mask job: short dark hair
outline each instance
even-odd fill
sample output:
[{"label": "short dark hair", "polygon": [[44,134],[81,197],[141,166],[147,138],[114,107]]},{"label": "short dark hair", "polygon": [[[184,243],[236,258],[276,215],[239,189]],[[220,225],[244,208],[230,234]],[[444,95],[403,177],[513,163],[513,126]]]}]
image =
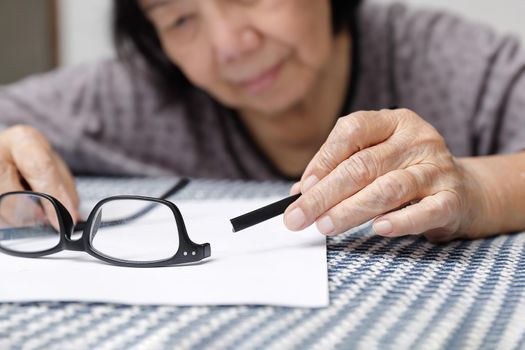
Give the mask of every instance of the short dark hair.
[{"label": "short dark hair", "polygon": [[[118,55],[122,59],[126,59],[138,52],[157,74],[161,82],[171,89],[175,89],[179,92],[183,92],[189,84],[187,79],[176,65],[172,63],[163,50],[155,29],[153,25],[149,20],[140,7],[137,0],[114,0],[113,27],[113,31],[114,41]],[[347,28],[351,29],[355,22],[356,9],[362,0],[331,0],[332,23],[334,35]]]}]

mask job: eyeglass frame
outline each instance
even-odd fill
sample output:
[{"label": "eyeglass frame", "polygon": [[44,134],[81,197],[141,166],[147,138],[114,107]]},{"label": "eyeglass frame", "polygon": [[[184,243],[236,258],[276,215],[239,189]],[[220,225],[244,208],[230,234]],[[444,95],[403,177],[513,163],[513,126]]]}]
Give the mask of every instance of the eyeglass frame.
[{"label": "eyeglass frame", "polygon": [[[34,196],[46,199],[51,202],[57,215],[60,239],[55,247],[37,252],[22,252],[11,250],[0,245],[0,252],[13,256],[31,258],[37,258],[57,253],[63,251],[83,251],[96,258],[112,265],[126,267],[163,267],[167,266],[194,263],[211,256],[211,248],[209,243],[197,244],[190,239],[181,212],[175,204],[166,199],[184,187],[189,183],[189,179],[183,178],[164,194],[158,198],[145,196],[131,195],[118,195],[105,198],[99,201],[92,209],[87,220],[74,224],[71,215],[61,202],[52,196],[44,193],[29,191],[12,191],[0,195],[0,202],[4,197],[21,194]],[[101,225],[99,211],[104,204],[117,200],[141,200],[153,203],[125,219],[109,221],[107,226],[114,226],[131,221],[147,213],[158,204],[166,205],[172,212],[176,222],[180,242],[176,253],[170,258],[144,262],[133,261],[110,257],[96,250],[92,244],[91,231],[95,224]],[[82,232],[80,238],[72,240],[72,235],[76,232]]]}]

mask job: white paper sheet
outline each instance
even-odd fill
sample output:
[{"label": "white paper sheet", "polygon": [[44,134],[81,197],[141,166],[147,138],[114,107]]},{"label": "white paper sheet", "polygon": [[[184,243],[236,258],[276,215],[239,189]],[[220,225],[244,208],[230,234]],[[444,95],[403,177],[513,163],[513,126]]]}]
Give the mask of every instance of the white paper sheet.
[{"label": "white paper sheet", "polygon": [[263,200],[232,200],[182,201],[176,202],[183,215],[191,239],[197,243],[210,242],[212,256],[200,264],[157,268],[128,268],[113,266],[100,262],[84,252],[62,252],[48,257],[33,259],[13,257],[0,253],[0,302],[13,301],[66,301],[111,302],[127,304],[182,305],[225,305],[254,304],[305,307],[323,307],[329,304],[325,238],[313,227],[300,232],[289,232],[282,223],[282,217],[278,217],[238,233],[232,233],[229,219],[277,200],[272,198]]}]

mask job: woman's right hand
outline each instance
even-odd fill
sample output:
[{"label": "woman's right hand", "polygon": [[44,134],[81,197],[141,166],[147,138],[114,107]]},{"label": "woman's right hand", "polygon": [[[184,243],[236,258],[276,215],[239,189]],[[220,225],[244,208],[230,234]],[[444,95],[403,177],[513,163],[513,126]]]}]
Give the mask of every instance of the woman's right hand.
[{"label": "woman's right hand", "polygon": [[[79,219],[78,211],[79,201],[73,176],[65,163],[53,149],[47,139],[36,129],[27,125],[15,125],[0,132],[0,194],[12,191],[18,191],[29,190],[48,194],[56,198],[67,208],[75,222]],[[29,189],[24,187],[23,180],[29,185]]]}]

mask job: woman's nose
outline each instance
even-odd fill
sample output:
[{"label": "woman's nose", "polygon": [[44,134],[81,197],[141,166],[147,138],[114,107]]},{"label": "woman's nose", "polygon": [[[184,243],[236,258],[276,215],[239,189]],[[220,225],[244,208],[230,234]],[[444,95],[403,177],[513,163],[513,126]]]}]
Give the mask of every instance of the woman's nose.
[{"label": "woman's nose", "polygon": [[209,27],[211,40],[219,63],[228,63],[236,60],[257,50],[261,44],[261,37],[259,33],[245,21],[241,19],[237,20],[233,18],[221,18],[215,20],[213,24]]}]

